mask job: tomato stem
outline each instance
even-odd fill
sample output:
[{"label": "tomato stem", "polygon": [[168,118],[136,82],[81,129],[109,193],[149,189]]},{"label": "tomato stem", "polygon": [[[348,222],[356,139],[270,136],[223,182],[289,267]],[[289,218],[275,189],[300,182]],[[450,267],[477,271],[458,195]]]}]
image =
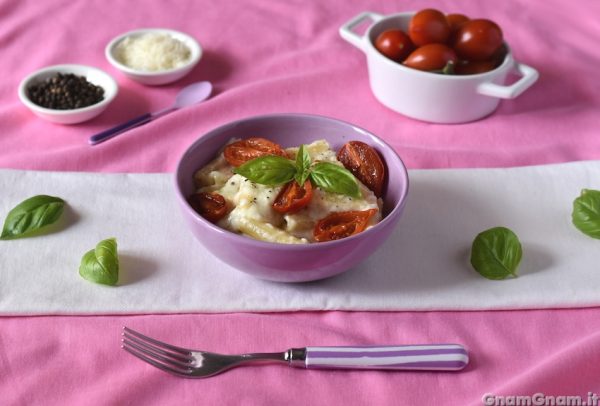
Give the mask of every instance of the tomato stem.
[{"label": "tomato stem", "polygon": [[451,75],[455,73],[455,63],[452,61],[448,61],[444,68],[442,69],[441,73]]}]

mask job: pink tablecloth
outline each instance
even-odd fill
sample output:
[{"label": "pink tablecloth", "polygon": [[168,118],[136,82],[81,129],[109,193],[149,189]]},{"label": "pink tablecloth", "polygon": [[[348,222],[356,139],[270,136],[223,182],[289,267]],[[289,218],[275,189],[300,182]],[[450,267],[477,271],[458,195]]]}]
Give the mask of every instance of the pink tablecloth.
[{"label": "pink tablecloth", "polygon": [[[3,72],[0,87],[0,167],[53,170],[151,172],[172,171],[180,154],[196,137],[221,124],[246,116],[277,112],[302,112],[326,115],[350,121],[383,137],[396,148],[410,168],[502,167],[600,158],[600,82],[598,78],[600,30],[595,17],[600,15],[600,3],[591,0],[566,3],[558,0],[541,2],[514,1],[494,2],[432,1],[426,4],[442,10],[495,19],[502,27],[517,59],[540,70],[540,81],[516,100],[504,102],[496,113],[483,121],[462,125],[432,125],[405,118],[380,105],[370,93],[363,54],[338,38],[337,27],[360,12],[370,10],[386,14],[425,7],[419,1],[219,1],[0,1],[0,43]],[[485,393],[512,395],[587,395],[589,391],[600,392],[598,357],[600,353],[600,308],[564,310],[495,312],[367,313],[322,312],[289,314],[153,315],[122,317],[0,317],[0,391],[3,404],[478,404]],[[306,345],[444,342],[464,342],[473,358],[467,371],[455,374],[356,372],[307,372],[276,367],[240,369],[202,382],[176,379],[137,361],[119,349],[119,331],[123,323],[179,344],[229,352],[276,349]],[[77,126],[56,126],[36,118],[20,104],[15,94],[19,81],[32,70],[57,63],[81,63],[100,67],[115,75],[121,87],[119,97],[102,116]],[[152,25],[186,31],[199,39],[206,53],[193,73],[178,83],[158,88],[143,87],[120,76],[103,58],[103,47],[112,37],[124,31]],[[181,111],[94,148],[87,146],[87,136],[144,112],[168,106],[180,86],[199,80],[211,80],[216,87],[216,96],[201,105]],[[8,250],[0,245],[0,265]]]}]

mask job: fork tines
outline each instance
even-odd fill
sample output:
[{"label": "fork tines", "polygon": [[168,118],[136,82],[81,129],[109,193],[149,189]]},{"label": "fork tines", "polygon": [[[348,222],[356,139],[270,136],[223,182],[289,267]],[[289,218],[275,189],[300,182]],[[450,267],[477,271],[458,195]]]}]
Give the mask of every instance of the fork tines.
[{"label": "fork tines", "polygon": [[168,344],[144,335],[127,327],[123,327],[122,338],[122,348],[131,354],[144,361],[164,371],[180,376],[190,376],[195,359],[191,354],[190,350]]}]

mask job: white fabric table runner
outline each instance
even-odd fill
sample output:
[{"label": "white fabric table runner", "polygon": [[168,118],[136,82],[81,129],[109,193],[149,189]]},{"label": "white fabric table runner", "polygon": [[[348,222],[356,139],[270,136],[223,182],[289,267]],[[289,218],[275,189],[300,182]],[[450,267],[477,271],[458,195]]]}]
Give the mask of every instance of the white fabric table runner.
[{"label": "white fabric table runner", "polygon": [[[68,202],[60,232],[36,237],[0,242],[0,313],[5,315],[42,314],[95,314],[330,310],[392,311],[397,310],[477,310],[599,306],[600,302],[600,242],[583,235],[571,225],[572,203],[582,188],[600,189],[600,162],[578,162],[563,164],[502,169],[411,170],[409,198],[404,215],[392,236],[374,255],[358,267],[331,279],[303,284],[286,284],[263,281],[238,271],[216,259],[196,241],[184,223],[175,200],[172,174],[107,174],[0,170],[0,217],[3,221],[10,209],[26,198],[39,194],[59,196]],[[470,245],[478,232],[497,225],[509,227],[517,233],[523,245],[524,253],[519,278],[501,281],[490,281],[477,274],[469,264]],[[80,258],[99,241],[109,237],[117,237],[121,264],[119,287],[108,287],[91,283],[78,276]]]}]

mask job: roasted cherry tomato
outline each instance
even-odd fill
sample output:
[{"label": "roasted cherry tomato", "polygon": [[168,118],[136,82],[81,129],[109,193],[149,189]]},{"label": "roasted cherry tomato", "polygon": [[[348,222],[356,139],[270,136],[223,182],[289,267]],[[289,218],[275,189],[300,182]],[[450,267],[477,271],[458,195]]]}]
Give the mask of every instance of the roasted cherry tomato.
[{"label": "roasted cherry tomato", "polygon": [[388,30],[380,33],[375,42],[375,46],[377,50],[390,59],[399,62],[403,61],[415,48],[407,34],[400,30]]},{"label": "roasted cherry tomato", "polygon": [[263,138],[257,138],[255,137],[237,141],[226,146],[224,150],[224,156],[228,163],[235,167],[238,167],[246,162],[261,156],[270,155],[277,155],[286,157],[285,151],[278,144]]},{"label": "roasted cherry tomato", "polygon": [[416,13],[411,19],[409,23],[408,34],[413,43],[417,47],[432,43],[446,43],[450,34],[450,27],[445,15],[439,11],[434,9],[425,9]]},{"label": "roasted cherry tomato", "polygon": [[458,62],[455,66],[454,70],[455,74],[460,75],[467,75],[484,73],[492,70],[496,68],[496,61],[492,60],[480,61],[467,61],[463,60]]},{"label": "roasted cherry tomato", "polygon": [[449,25],[451,34],[452,33],[458,31],[458,30],[462,25],[468,21],[470,21],[468,17],[462,14],[448,14],[447,16],[446,14],[446,19]]},{"label": "roasted cherry tomato", "polygon": [[383,189],[383,185],[385,177],[385,168],[383,162],[378,153],[374,148],[363,142],[357,141],[351,141],[342,146],[336,157],[344,166],[347,169],[376,195],[377,197],[381,197]]},{"label": "roasted cherry tomato", "polygon": [[196,212],[208,220],[214,223],[226,216],[227,212],[227,205],[223,196],[217,193],[197,193],[189,197],[189,202]]},{"label": "roasted cherry tomato", "polygon": [[437,44],[429,44],[418,48],[409,55],[404,62],[404,65],[416,69],[426,71],[431,71],[442,70],[449,62],[456,63],[457,59],[458,59],[456,54],[452,49],[445,45],[435,43]]},{"label": "roasted cherry tomato", "polygon": [[274,210],[280,213],[294,213],[307,206],[312,198],[313,192],[312,185],[310,180],[306,180],[302,188],[294,179],[285,185],[277,196],[272,206]]},{"label": "roasted cherry tomato", "polygon": [[475,19],[467,22],[461,26],[455,37],[453,47],[460,58],[473,61],[483,61],[491,59],[495,52],[502,46],[503,40],[503,35],[499,26],[495,23],[489,20],[483,19]]},{"label": "roasted cherry tomato", "polygon": [[364,231],[370,218],[377,212],[376,208],[362,211],[333,212],[326,217],[318,221],[313,231],[314,239],[318,242],[330,241],[345,238]]}]

